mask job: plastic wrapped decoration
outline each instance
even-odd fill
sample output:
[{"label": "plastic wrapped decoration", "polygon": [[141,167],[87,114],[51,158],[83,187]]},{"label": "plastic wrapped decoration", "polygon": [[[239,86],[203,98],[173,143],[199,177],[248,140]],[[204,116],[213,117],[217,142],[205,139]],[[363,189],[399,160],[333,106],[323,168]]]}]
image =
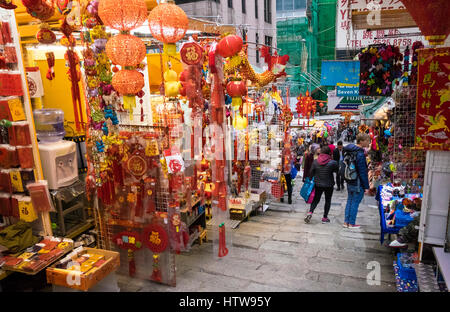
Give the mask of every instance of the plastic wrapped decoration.
[{"label": "plastic wrapped decoration", "polygon": [[134,277],[136,273],[136,266],[134,254],[135,252],[143,247],[141,236],[138,232],[127,231],[123,231],[118,233],[112,238],[113,242],[118,248],[123,249],[128,251],[129,267],[129,276]]},{"label": "plastic wrapped decoration", "polygon": [[56,42],[56,36],[53,31],[51,31],[48,24],[44,23],[43,23],[39,25],[40,30],[37,32],[36,37],[39,43],[46,44],[51,44],[55,42]]},{"label": "plastic wrapped decoration", "polygon": [[160,254],[164,252],[167,248],[169,244],[169,238],[167,233],[163,226],[155,222],[149,225],[144,229],[143,234],[143,241],[147,248],[153,252],[153,267],[152,274],[150,279],[157,282],[162,282],[162,276],[159,263],[160,259]]}]

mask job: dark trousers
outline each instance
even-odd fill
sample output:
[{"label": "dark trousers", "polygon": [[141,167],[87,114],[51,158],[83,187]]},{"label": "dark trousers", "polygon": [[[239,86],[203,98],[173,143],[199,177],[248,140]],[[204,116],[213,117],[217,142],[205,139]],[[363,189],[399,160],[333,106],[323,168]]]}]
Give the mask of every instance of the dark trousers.
[{"label": "dark trousers", "polygon": [[[292,182],[291,175],[289,172],[288,174],[284,174],[286,182],[288,195],[288,203],[291,204],[292,202],[292,191],[293,193]],[[282,197],[281,202],[284,202],[284,200]]]},{"label": "dark trousers", "polygon": [[320,201],[323,192],[324,194],[325,192],[325,200],[324,213],[323,218],[327,218],[330,208],[331,204],[331,200],[334,188],[334,187],[327,188],[323,188],[316,186],[315,187],[315,193],[313,202],[311,204],[310,211],[312,214]]},{"label": "dark trousers", "polygon": [[337,188],[342,189],[344,189],[344,177],[343,177],[338,173],[340,172],[336,173],[336,180]]}]

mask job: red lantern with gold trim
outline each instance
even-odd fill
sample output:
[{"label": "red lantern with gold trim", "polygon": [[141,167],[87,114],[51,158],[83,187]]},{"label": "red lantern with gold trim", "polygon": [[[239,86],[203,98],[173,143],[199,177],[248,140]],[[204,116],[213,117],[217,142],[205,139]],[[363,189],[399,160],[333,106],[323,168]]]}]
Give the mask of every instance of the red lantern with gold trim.
[{"label": "red lantern with gold trim", "polygon": [[144,42],[140,39],[132,35],[126,34],[119,34],[109,39],[106,45],[106,53],[113,63],[119,65],[123,67],[130,66],[135,66],[139,64],[145,57],[146,53],[146,48]]}]

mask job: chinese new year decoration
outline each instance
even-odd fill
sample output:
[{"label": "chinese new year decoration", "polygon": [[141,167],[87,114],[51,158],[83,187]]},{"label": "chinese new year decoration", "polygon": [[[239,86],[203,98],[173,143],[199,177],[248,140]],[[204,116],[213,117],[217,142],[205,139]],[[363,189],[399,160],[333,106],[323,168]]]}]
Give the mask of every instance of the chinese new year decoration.
[{"label": "chinese new year decoration", "polygon": [[418,74],[418,83],[417,94],[415,147],[427,150],[450,150],[450,126],[449,122],[450,118],[450,48],[422,49],[418,51],[418,61],[419,65]]},{"label": "chinese new year decoration", "polygon": [[430,45],[443,45],[450,31],[450,24],[448,21],[448,13],[450,10],[450,2],[446,0],[401,0],[421,31],[421,32],[425,37],[425,39],[429,41]]},{"label": "chinese new year decoration", "polygon": [[156,223],[151,224],[144,229],[144,242],[148,249],[150,249],[153,253],[153,258],[154,262],[153,265],[153,269],[151,279],[158,282],[162,282],[161,270],[160,272],[159,265],[160,256],[159,254],[165,251],[168,245],[168,237],[167,233],[164,228],[160,225]]},{"label": "chinese new year decoration", "polygon": [[155,38],[164,44],[164,51],[168,54],[175,54],[176,50],[176,45],[174,44],[185,36],[189,22],[186,13],[172,1],[168,1],[167,3],[161,3],[153,9],[150,12],[148,19],[150,31]]}]

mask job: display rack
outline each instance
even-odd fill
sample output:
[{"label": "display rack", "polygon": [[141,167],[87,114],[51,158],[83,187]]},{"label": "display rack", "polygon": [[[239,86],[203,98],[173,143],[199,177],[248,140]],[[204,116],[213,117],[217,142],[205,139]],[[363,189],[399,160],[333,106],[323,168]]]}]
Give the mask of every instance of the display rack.
[{"label": "display rack", "polygon": [[[4,80],[2,83],[2,91],[0,100],[8,106],[10,101],[15,101],[15,106],[8,107],[16,117],[6,118],[0,118],[8,120],[13,124],[10,126],[2,126],[2,132],[7,133],[11,139],[14,127],[24,127],[26,133],[22,132],[17,138],[22,139],[25,135],[29,137],[29,142],[26,142],[25,148],[31,147],[31,154],[26,155],[33,159],[33,166],[29,166],[25,169],[22,163],[18,169],[15,165],[15,171],[20,172],[17,177],[22,185],[16,192],[22,193],[19,196],[27,195],[26,183],[44,179],[43,176],[41,165],[35,128],[27,81],[25,71],[17,25],[13,10],[7,10],[0,7],[0,19],[3,26],[4,24],[2,35],[2,44],[0,44],[0,50],[8,55],[7,63],[5,67],[0,70]],[[32,223],[34,232],[40,235],[52,236],[51,221],[47,212],[37,212],[37,220]],[[3,226],[14,223],[21,217],[17,214],[14,216],[3,217]],[[16,147],[8,141],[3,143],[16,151]],[[24,180],[23,173],[27,170],[31,170],[33,174],[28,174]]]},{"label": "display rack", "polygon": [[398,179],[407,186],[407,193],[421,193],[424,181],[425,163],[426,153],[422,150],[418,150],[414,148],[415,125],[415,112],[417,92],[417,86],[402,86],[395,94],[395,99],[396,105],[393,111],[392,119],[394,124],[394,134],[392,138],[391,149],[391,161],[396,165],[396,170],[393,174],[394,180]]}]

